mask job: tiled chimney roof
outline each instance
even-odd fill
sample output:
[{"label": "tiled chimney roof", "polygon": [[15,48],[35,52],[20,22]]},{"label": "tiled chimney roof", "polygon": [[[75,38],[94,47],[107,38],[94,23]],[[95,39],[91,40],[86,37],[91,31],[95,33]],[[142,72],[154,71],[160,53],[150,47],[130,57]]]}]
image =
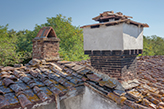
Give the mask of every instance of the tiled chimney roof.
[{"label": "tiled chimney roof", "polygon": [[108,11],[101,13],[99,16],[92,18],[93,20],[98,21],[100,22],[96,24],[86,25],[85,25],[80,28],[93,27],[94,27],[102,25],[110,26],[122,23],[125,23],[134,25],[144,27],[149,27],[149,26],[148,24],[136,22],[129,19],[130,18],[134,18],[130,16],[123,15],[123,13],[119,12],[115,13],[112,11]]},{"label": "tiled chimney roof", "polygon": [[134,18],[130,16],[123,15],[123,13],[119,12],[115,13],[112,11],[107,11],[102,13],[98,16],[91,19],[93,20],[102,22],[100,21],[103,21],[109,19],[113,19],[122,20],[130,18]]},{"label": "tiled chimney roof", "polygon": [[51,27],[45,27],[41,28],[36,37],[37,38],[42,38],[53,37],[57,37],[57,36],[53,28]]}]

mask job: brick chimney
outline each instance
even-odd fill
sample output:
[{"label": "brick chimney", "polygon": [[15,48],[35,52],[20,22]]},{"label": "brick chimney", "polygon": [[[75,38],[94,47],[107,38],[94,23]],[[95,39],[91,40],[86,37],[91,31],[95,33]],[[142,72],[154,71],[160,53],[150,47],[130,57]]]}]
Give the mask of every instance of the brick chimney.
[{"label": "brick chimney", "polygon": [[108,75],[121,81],[132,80],[137,77],[136,68],[136,58],[138,54],[142,54],[143,44],[143,28],[146,27],[150,27],[146,24],[140,23],[129,20],[133,17],[123,15],[121,12],[115,13],[113,11],[109,11],[102,13],[98,16],[92,19],[100,22],[97,24],[87,25],[80,27],[83,28],[84,44],[84,50],[85,54],[89,54],[91,61],[91,65],[96,69]]},{"label": "brick chimney", "polygon": [[39,32],[35,38],[33,40],[33,59],[45,59],[47,61],[55,61],[59,60],[59,52],[58,54],[59,48],[59,43],[60,39],[58,38],[57,37],[55,32],[52,27],[44,27],[42,28],[41,28]]}]

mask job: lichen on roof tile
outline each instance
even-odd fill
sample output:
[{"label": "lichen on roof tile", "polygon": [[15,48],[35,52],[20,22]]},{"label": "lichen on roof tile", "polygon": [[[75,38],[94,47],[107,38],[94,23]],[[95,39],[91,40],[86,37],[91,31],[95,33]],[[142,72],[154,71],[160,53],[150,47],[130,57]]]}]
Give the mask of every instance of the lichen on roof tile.
[{"label": "lichen on roof tile", "polygon": [[[0,76],[3,76],[0,80],[0,96],[4,97],[5,101],[9,101],[3,104],[4,108],[5,107],[10,105],[10,107],[21,105],[23,107],[34,105],[32,103],[52,100],[51,96],[58,95],[63,96],[71,90],[76,90],[77,87],[81,86],[85,86],[87,84],[93,87],[99,92],[107,95],[108,93],[108,98],[123,106],[125,105],[131,108],[141,108],[145,109],[150,108],[163,108],[164,97],[164,87],[162,78],[164,78],[160,72],[164,70],[162,67],[158,67],[158,62],[160,63],[159,65],[164,65],[164,62],[157,58],[159,57],[147,57],[142,60],[143,56],[138,59],[139,62],[138,67],[138,78],[135,79],[138,81],[127,81],[128,84],[133,84],[134,87],[126,89],[125,91],[121,88],[116,89],[120,84],[112,79],[113,78],[108,78],[104,75],[94,70],[81,67],[85,69],[78,71],[73,68],[78,65],[77,70],[80,65],[79,63],[75,63],[73,67],[64,67],[62,66],[71,62],[59,62],[55,64],[59,67],[61,66],[64,68],[58,68],[54,66],[52,71],[48,63],[46,67],[41,67],[37,66],[28,68],[25,67],[21,69],[6,69],[7,71],[1,72]],[[149,78],[142,76],[146,73]],[[153,75],[155,72],[155,76]],[[81,65],[84,66],[84,64]],[[152,68],[153,65],[153,70]]]}]

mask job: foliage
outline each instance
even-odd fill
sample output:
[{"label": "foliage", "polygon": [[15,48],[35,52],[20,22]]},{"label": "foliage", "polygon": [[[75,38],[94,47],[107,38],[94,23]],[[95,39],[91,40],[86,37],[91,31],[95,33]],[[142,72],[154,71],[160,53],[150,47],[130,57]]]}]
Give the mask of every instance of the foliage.
[{"label": "foliage", "polygon": [[160,55],[164,55],[164,38],[154,35],[152,36],[146,36],[148,37],[144,36],[143,39],[143,45],[144,49],[143,50],[143,54],[141,55],[145,56],[149,56]]},{"label": "foliage", "polygon": [[20,52],[16,52],[17,48],[16,44],[17,40],[16,32],[13,30],[8,31],[7,29],[8,29],[7,27],[8,25],[4,26],[0,26],[0,65],[4,65],[2,66],[9,65],[13,65],[14,63],[18,63],[21,58],[22,57]]},{"label": "foliage", "polygon": [[[59,14],[60,15],[56,15],[56,17],[47,18],[47,22],[38,26],[37,23],[33,31],[26,30],[20,31],[17,32],[12,29],[13,30],[8,30],[8,25],[4,26],[0,26],[0,65],[4,66],[9,65],[13,65],[16,63],[27,63],[32,57],[32,40],[37,34],[41,28],[45,26],[49,26],[53,27],[56,33],[58,38],[60,38],[60,47],[59,54],[60,52],[60,57],[64,59],[64,60],[75,61],[85,60],[89,58],[87,55],[84,55],[83,46],[83,37],[82,30],[78,27],[74,26],[71,24],[72,20],[71,18],[66,18],[66,17]],[[144,39],[143,44],[144,47],[142,56],[143,55],[164,55],[164,38],[162,38],[158,36],[152,35],[154,36],[144,36],[143,39]]]},{"label": "foliage", "polygon": [[65,60],[74,61],[78,61],[88,59],[88,55],[84,55],[83,46],[83,39],[82,30],[78,27],[76,27],[71,24],[72,20],[71,18],[67,18],[65,17],[60,14],[55,17],[49,18],[47,18],[47,23],[39,25],[36,24],[36,25],[33,31],[26,30],[15,32],[17,31],[12,30],[8,31],[7,29],[8,25],[4,26],[0,26],[0,65],[6,66],[7,65],[12,65],[16,63],[27,63],[32,57],[32,40],[37,34],[41,28],[45,26],[49,26],[53,27],[56,33],[58,38],[60,38],[60,51],[59,49],[60,57],[63,58]]}]

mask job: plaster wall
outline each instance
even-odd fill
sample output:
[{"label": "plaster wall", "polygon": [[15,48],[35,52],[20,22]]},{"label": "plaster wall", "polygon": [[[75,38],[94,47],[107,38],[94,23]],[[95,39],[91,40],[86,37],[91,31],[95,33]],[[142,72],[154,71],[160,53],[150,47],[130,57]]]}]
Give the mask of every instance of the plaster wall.
[{"label": "plaster wall", "polygon": [[121,109],[116,105],[117,104],[113,102],[108,99],[103,97],[97,93],[91,90],[90,88],[86,87],[85,86],[85,90],[84,94],[79,95],[68,99],[62,100],[60,103],[60,108],[63,109]]},{"label": "plaster wall", "polygon": [[88,28],[83,28],[84,42],[84,50],[123,50],[123,36],[122,32],[123,30],[122,25],[124,24],[118,24],[120,25],[108,26],[102,25],[98,28],[94,28],[86,27]]},{"label": "plaster wall", "polygon": [[123,42],[124,50],[135,49],[143,49],[143,28],[135,26],[135,25],[128,24],[124,23],[123,26]]},{"label": "plaster wall", "polygon": [[84,42],[84,50],[121,50],[138,49],[143,49],[143,27],[139,27],[131,24],[124,23],[112,26],[99,25],[101,26],[98,28],[94,28],[86,27],[88,28],[83,28]]}]

